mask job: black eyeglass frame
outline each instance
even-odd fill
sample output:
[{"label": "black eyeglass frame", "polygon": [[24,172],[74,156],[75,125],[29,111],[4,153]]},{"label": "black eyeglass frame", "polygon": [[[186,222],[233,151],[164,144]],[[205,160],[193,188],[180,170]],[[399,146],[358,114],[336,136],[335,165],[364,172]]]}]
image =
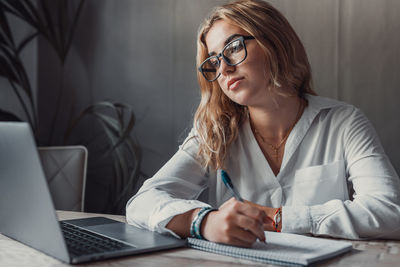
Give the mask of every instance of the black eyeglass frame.
[{"label": "black eyeglass frame", "polygon": [[[226,64],[230,66],[235,66],[243,62],[247,57],[247,49],[244,41],[247,40],[251,40],[256,38],[253,36],[241,36],[233,40],[226,45],[224,47],[220,53],[216,55],[211,56],[204,60],[198,68],[198,71],[200,71],[205,79],[210,82],[212,82],[218,79],[221,74],[220,72],[215,78],[211,80],[207,79],[207,78],[203,71],[214,72],[214,70],[206,69],[202,69],[202,67],[206,62],[212,58],[216,58],[220,67],[221,62],[220,58],[222,57]],[[236,63],[232,64],[229,61],[224,55],[224,50],[234,42],[238,41],[238,40],[242,43],[245,53],[245,54],[244,58],[240,61]],[[217,71],[216,69],[215,72]]]}]

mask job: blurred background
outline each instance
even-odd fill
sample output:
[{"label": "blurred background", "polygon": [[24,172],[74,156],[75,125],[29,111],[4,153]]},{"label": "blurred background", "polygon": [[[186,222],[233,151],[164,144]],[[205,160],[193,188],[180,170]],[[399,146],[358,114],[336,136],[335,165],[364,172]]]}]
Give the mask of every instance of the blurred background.
[{"label": "blurred background", "polygon": [[[72,37],[68,52],[62,61],[49,40],[39,34],[31,39],[19,54],[27,72],[37,115],[37,143],[44,145],[57,145],[79,143],[81,139],[95,139],[97,125],[91,120],[83,121],[66,140],[65,136],[74,121],[84,109],[100,101],[125,104],[132,109],[123,109],[136,117],[134,125],[129,132],[137,149],[136,159],[140,165],[135,180],[139,184],[155,173],[177,150],[191,128],[193,115],[200,99],[196,76],[196,37],[198,26],[213,6],[228,2],[213,0],[84,0],[30,1],[44,14],[42,2],[47,2],[54,24],[73,25]],[[360,108],[373,123],[387,153],[398,173],[400,172],[400,148],[398,138],[400,131],[399,109],[400,85],[400,0],[274,0],[270,2],[284,14],[297,32],[305,46],[312,66],[315,91],[320,95],[335,98],[352,104]],[[0,76],[0,109],[14,114],[22,120],[27,120],[27,115],[8,79]],[[107,198],[100,198],[113,180],[104,178],[98,189],[89,189],[87,210],[115,213],[121,212],[104,208]],[[35,32],[35,28],[10,13],[4,12],[17,43]],[[96,178],[100,174],[92,170],[92,184]],[[131,185],[132,189],[126,197],[138,188]],[[113,172],[104,172],[109,179]],[[5,31],[3,19],[1,31]],[[89,149],[89,158],[94,158]],[[23,92],[20,97],[27,99]]]}]

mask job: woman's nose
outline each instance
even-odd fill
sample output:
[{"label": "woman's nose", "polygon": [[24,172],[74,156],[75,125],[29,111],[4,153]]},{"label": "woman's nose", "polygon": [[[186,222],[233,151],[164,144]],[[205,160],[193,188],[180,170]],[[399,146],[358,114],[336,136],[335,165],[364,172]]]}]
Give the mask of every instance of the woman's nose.
[{"label": "woman's nose", "polygon": [[219,67],[219,71],[222,75],[226,76],[231,73],[235,71],[235,67],[237,66],[231,66],[227,64],[224,60],[221,60],[220,66]]}]

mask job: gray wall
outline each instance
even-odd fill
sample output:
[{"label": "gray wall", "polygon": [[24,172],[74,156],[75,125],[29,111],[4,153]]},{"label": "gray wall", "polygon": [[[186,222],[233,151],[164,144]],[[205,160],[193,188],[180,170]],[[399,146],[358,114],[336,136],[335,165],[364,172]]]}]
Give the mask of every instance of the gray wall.
[{"label": "gray wall", "polygon": [[[143,150],[143,171],[150,176],[173,155],[191,127],[191,120],[200,98],[196,78],[195,56],[196,46],[196,33],[199,24],[211,7],[220,1],[155,0],[141,1],[137,0],[113,1],[104,1],[88,0],[81,17],[80,24],[66,67],[64,80],[67,84],[64,91],[78,95],[80,99],[78,104],[71,98],[62,102],[63,113],[56,128],[60,139],[65,127],[65,121],[80,109],[92,102],[107,99],[132,104],[137,118],[135,135]],[[41,42],[40,83],[43,105],[40,105],[40,111],[44,118],[41,122],[50,126],[51,112],[55,106],[53,94],[59,80],[59,71],[54,70],[54,60],[45,44]],[[73,103],[74,111],[69,110]],[[49,76],[58,78],[49,79]]]},{"label": "gray wall", "polygon": [[399,108],[400,86],[400,17],[397,11],[400,10],[400,1],[392,0],[375,1],[371,0],[326,0],[322,1],[310,0],[292,1],[272,1],[287,17],[299,34],[304,43],[310,59],[313,70],[315,89],[321,95],[332,97],[353,104],[361,109],[373,123],[390,158],[398,173],[400,172],[400,143],[398,139],[400,131]]},{"label": "gray wall", "polygon": [[[195,45],[197,26],[212,6],[226,1],[200,0],[118,0],[88,0],[84,9],[73,47],[67,63],[64,76],[68,96],[62,105],[64,113],[57,129],[61,134],[65,120],[93,101],[109,99],[132,104],[138,120],[135,135],[142,147],[144,154],[143,171],[151,176],[172,156],[190,128],[193,114],[199,101],[195,64]],[[400,151],[397,137],[400,132],[399,111],[400,83],[400,18],[397,12],[400,8],[400,1],[392,0],[279,0],[273,0],[274,4],[285,14],[304,42],[313,68],[315,90],[321,95],[335,98],[354,104],[363,110],[374,124],[385,148],[397,170],[400,171]],[[48,87],[56,81],[48,81],[49,77],[56,77],[47,48],[40,44],[40,57],[46,57],[40,63],[41,75],[39,81],[40,88]],[[40,112],[46,117],[51,105],[51,94],[42,89]],[[50,123],[45,118],[43,123]]]}]

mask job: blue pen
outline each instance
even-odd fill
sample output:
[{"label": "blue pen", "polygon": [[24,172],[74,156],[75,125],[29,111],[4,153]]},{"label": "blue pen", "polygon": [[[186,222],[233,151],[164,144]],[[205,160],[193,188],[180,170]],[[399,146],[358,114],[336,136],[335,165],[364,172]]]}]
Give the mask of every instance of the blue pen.
[{"label": "blue pen", "polygon": [[243,202],[244,202],[243,198],[241,197],[239,193],[233,185],[233,184],[228,174],[223,170],[221,170],[221,176],[222,180],[225,185],[231,192],[236,199],[237,200]]}]

